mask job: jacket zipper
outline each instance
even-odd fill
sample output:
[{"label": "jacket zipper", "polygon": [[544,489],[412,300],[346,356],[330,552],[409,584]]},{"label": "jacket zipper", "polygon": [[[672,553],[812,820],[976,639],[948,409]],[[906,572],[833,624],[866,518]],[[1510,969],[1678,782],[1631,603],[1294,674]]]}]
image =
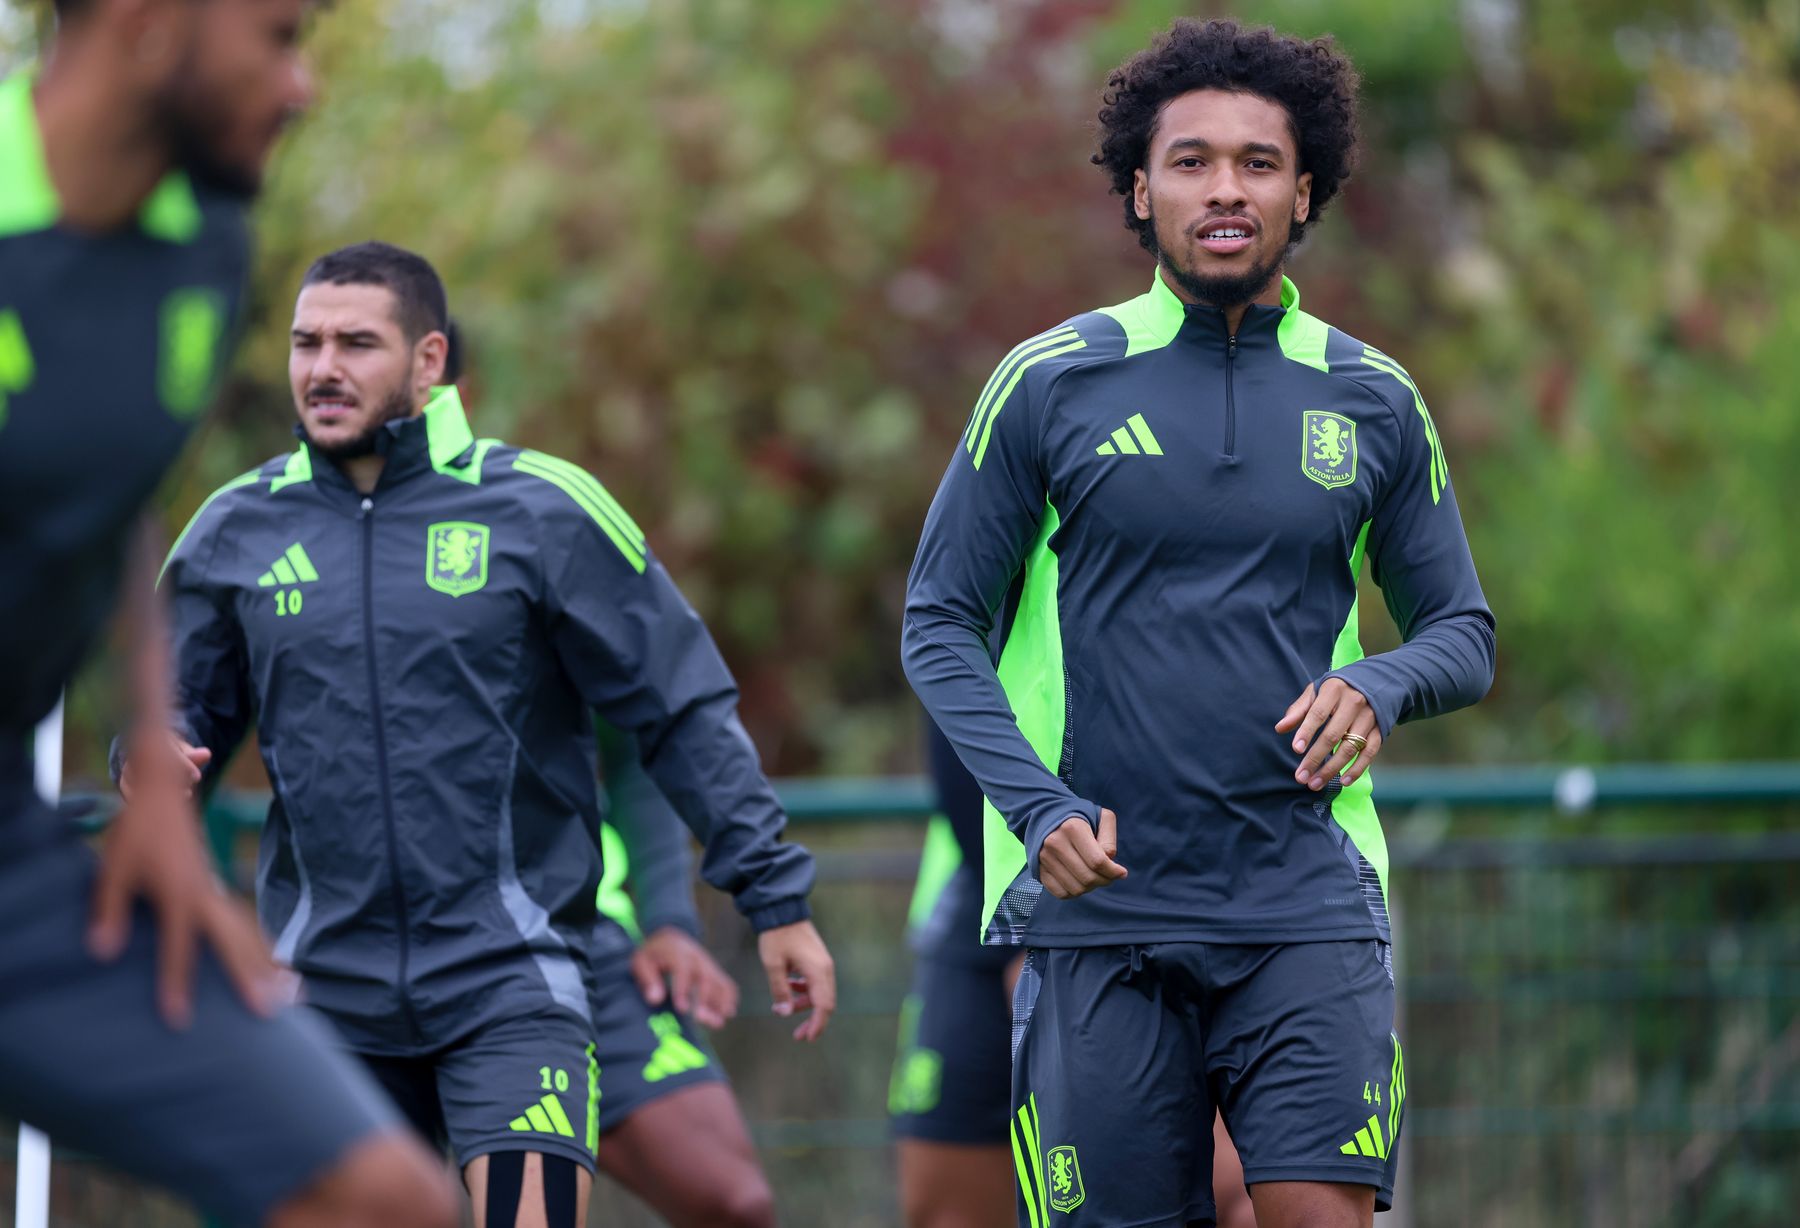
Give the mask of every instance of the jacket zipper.
[{"label": "jacket zipper", "polygon": [[380,782],[388,852],[390,888],[398,930],[398,984],[404,1016],[415,1039],[421,1034],[411,1000],[408,980],[410,948],[410,926],[399,870],[399,849],[376,664],[376,641],[373,611],[373,499],[363,497],[358,518],[362,523],[362,559],[363,615],[370,709],[374,727],[374,745]]},{"label": "jacket zipper", "polygon": [[1224,441],[1224,455],[1228,458],[1235,457],[1235,416],[1234,383],[1235,360],[1237,347],[1235,333],[1228,335],[1226,378],[1225,426]]}]

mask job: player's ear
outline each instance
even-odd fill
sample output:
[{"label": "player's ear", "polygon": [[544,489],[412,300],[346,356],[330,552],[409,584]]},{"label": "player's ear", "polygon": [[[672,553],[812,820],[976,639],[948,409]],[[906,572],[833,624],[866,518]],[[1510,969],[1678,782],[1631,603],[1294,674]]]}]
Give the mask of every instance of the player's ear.
[{"label": "player's ear", "polygon": [[1313,179],[1311,172],[1306,172],[1299,175],[1297,181],[1297,189],[1294,207],[1294,222],[1304,224],[1310,213],[1310,191]]},{"label": "player's ear", "polygon": [[433,330],[420,339],[414,349],[414,389],[424,395],[429,395],[429,389],[444,383],[449,349],[448,338],[443,331]]},{"label": "player's ear", "polygon": [[1136,216],[1141,220],[1149,221],[1151,214],[1147,172],[1140,168],[1134,171],[1133,194],[1133,203]]}]

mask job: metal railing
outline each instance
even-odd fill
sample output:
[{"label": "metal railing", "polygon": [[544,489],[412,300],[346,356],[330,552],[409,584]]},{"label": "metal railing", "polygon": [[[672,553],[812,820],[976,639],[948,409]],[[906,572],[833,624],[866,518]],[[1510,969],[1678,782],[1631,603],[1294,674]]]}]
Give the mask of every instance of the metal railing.
[{"label": "metal railing", "polygon": [[[1494,1228],[1770,1228],[1795,1222],[1800,1199],[1800,764],[1381,770],[1376,795],[1389,831],[1408,1092],[1401,1208],[1387,1228],[1449,1224]],[[821,1046],[796,1051],[782,1022],[759,1010],[761,975],[749,937],[720,898],[702,893],[710,941],[746,989],[744,1015],[715,1039],[757,1136],[787,1223],[884,1226],[897,1223],[884,1113],[897,1010],[911,962],[899,940],[929,792],[918,778],[779,781],[798,833],[821,860],[815,907],[839,961],[843,1009]],[[265,797],[222,792],[210,816],[224,847],[242,842],[261,821]],[[593,1222],[619,1228],[655,1223],[621,1195],[597,1187]]]}]

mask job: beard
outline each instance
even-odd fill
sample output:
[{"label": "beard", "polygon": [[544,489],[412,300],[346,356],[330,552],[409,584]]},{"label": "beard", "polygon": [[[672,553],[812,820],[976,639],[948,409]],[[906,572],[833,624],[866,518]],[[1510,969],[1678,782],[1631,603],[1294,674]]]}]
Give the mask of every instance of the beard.
[{"label": "beard", "polygon": [[1153,209],[1149,220],[1152,251],[1159,263],[1185,292],[1197,302],[1223,309],[1248,304],[1261,294],[1282,269],[1291,243],[1291,222],[1290,240],[1265,260],[1240,273],[1202,273],[1184,266],[1163,247],[1156,215]]},{"label": "beard", "polygon": [[[332,461],[342,461],[371,455],[376,452],[381,432],[389,422],[413,416],[414,408],[410,395],[403,386],[392,391],[379,403],[376,413],[366,428],[355,437],[324,445],[308,436],[308,442],[314,450]],[[343,390],[330,386],[326,386],[314,391],[328,395],[340,394]]]},{"label": "beard", "polygon": [[170,150],[174,167],[186,174],[194,186],[246,201],[256,196],[262,185],[261,165],[246,165],[228,154],[231,131],[238,109],[205,85],[195,66],[196,55],[186,55],[178,72],[154,101],[156,122]]}]

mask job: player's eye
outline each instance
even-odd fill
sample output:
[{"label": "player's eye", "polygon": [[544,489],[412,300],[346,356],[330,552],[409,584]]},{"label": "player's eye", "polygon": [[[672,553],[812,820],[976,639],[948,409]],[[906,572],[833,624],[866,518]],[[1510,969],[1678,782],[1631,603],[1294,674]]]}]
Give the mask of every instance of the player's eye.
[{"label": "player's eye", "polygon": [[1197,157],[1190,156],[1179,159],[1176,164],[1179,167],[1190,169],[1199,167],[1203,161]]},{"label": "player's eye", "polygon": [[1246,164],[1253,169],[1273,169],[1273,164],[1265,159],[1258,158],[1252,159]]}]

